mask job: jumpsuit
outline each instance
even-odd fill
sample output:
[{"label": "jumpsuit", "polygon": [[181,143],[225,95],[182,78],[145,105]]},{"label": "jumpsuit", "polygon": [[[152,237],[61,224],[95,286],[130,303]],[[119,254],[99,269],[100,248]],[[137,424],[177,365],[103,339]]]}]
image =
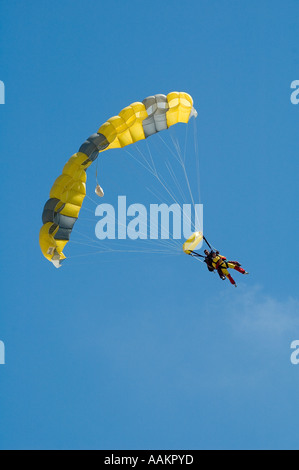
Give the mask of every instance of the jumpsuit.
[{"label": "jumpsuit", "polygon": [[231,261],[227,261],[225,257],[220,255],[216,255],[212,260],[212,265],[214,269],[219,270],[228,278],[232,285],[236,285],[235,281],[230,274],[229,275],[228,269],[233,269],[243,274],[245,274],[245,270],[244,269],[240,267],[238,262]]}]

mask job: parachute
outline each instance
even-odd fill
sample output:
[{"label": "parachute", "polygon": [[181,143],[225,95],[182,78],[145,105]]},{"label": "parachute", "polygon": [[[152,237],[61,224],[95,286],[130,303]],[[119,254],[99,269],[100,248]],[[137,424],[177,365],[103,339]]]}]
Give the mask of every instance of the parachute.
[{"label": "parachute", "polygon": [[[86,193],[86,182],[87,178],[86,171],[91,164],[97,159],[99,153],[116,148],[122,148],[147,138],[178,123],[188,123],[191,117],[197,117],[197,113],[193,106],[193,98],[185,92],[171,92],[166,96],[162,94],[151,96],[140,102],[135,102],[121,111],[118,115],[111,118],[101,126],[97,133],[90,136],[81,146],[78,152],[73,155],[64,167],[61,175],[56,180],[50,192],[50,198],[45,205],[42,218],[43,222],[39,239],[41,249],[43,254],[58,269],[65,258],[63,251],[70,238],[71,233],[79,215]],[[98,185],[96,192],[100,197],[104,195],[102,188]]]},{"label": "parachute", "polygon": [[190,255],[196,248],[199,244],[204,238],[203,233],[199,231],[194,233],[193,233],[189,239],[187,240],[186,241],[183,246],[183,250],[186,254]]}]

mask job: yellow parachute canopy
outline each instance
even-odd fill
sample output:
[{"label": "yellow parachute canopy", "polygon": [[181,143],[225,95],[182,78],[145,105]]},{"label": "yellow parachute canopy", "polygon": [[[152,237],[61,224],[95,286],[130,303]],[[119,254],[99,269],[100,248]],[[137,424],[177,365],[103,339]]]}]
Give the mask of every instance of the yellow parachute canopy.
[{"label": "yellow parachute canopy", "polygon": [[[61,262],[66,258],[62,251],[68,242],[74,225],[78,218],[86,193],[86,170],[97,158],[100,152],[115,148],[121,148],[137,142],[180,122],[187,123],[191,117],[196,117],[197,113],[193,106],[193,98],[185,92],[173,92],[166,95],[158,94],[147,98],[141,102],[135,102],[121,111],[118,115],[111,118],[101,126],[97,133],[89,137],[81,146],[78,152],[73,155],[63,168],[62,175],[57,178],[50,192],[50,198],[44,207],[43,216],[43,226],[40,232],[40,245],[43,255],[57,267],[61,267]],[[99,196],[103,195],[101,188],[97,188]]]},{"label": "yellow parachute canopy", "polygon": [[192,250],[193,252],[203,239],[203,233],[199,231],[194,233],[193,233],[189,239],[184,243],[183,247],[183,251],[187,254],[189,255],[192,252]]}]

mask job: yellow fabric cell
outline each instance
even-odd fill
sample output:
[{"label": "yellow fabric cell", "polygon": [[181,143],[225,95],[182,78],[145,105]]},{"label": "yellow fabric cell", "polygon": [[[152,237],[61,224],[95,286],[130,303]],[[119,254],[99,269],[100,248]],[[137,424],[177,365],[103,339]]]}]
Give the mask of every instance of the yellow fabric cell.
[{"label": "yellow fabric cell", "polygon": [[167,118],[167,123],[168,127],[178,123],[179,122],[186,123],[189,121],[190,115],[192,109],[193,103],[191,96],[186,93],[173,92],[167,95],[167,100],[169,105],[169,109],[166,114]]},{"label": "yellow fabric cell", "polygon": [[116,131],[117,136],[118,135],[124,132],[129,128],[123,118],[119,116],[116,116],[111,118],[110,117],[109,122],[112,124]]},{"label": "yellow fabric cell", "polygon": [[86,194],[86,184],[84,182],[80,181],[75,181],[72,187],[72,190],[77,192],[85,196]]},{"label": "yellow fabric cell", "polygon": [[143,103],[137,102],[131,104],[131,106],[130,106],[135,114],[136,118],[134,124],[129,127],[130,133],[132,137],[133,143],[140,141],[145,139],[145,136],[142,123],[148,116],[148,114],[145,107]]},{"label": "yellow fabric cell", "polygon": [[59,228],[58,226],[57,228],[53,235],[49,235],[49,231],[53,225],[53,224],[54,223],[50,222],[42,226],[40,231],[39,240],[41,250],[43,254],[47,259],[51,261],[52,258],[57,245],[55,239],[54,241],[54,237],[57,232]]},{"label": "yellow fabric cell", "polygon": [[76,171],[76,167],[72,166],[74,167],[68,168],[68,167],[63,169],[63,174],[69,176],[75,181],[80,181],[85,183],[87,180],[86,172],[83,169],[82,171],[82,167],[77,167],[77,169]]},{"label": "yellow fabric cell", "polygon": [[65,254],[64,256],[63,251],[65,247],[68,242],[69,241],[63,240],[55,240],[56,242],[56,250],[60,255],[61,259],[66,259]]},{"label": "yellow fabric cell", "polygon": [[86,186],[84,182],[80,181],[74,181],[74,179],[67,175],[63,174],[57,179],[52,188],[50,194],[50,198],[56,198],[65,203],[69,202],[69,196],[68,194],[70,191],[77,192],[84,195],[86,194]]},{"label": "yellow fabric cell", "polygon": [[66,203],[65,206],[60,213],[63,215],[74,218],[78,218],[81,208],[81,206],[75,205],[70,203]]},{"label": "yellow fabric cell", "polygon": [[130,145],[134,143],[132,136],[129,129],[128,130],[119,135],[118,138],[119,143],[122,148],[128,145]]},{"label": "yellow fabric cell", "polygon": [[110,123],[112,122],[107,121],[102,125],[98,131],[99,134],[103,134],[106,138],[107,140],[110,144],[115,140],[117,133],[114,126]]},{"label": "yellow fabric cell", "polygon": [[74,190],[69,190],[71,191],[67,191],[65,195],[63,195],[66,203],[78,206],[81,208],[86,195]]},{"label": "yellow fabric cell", "polygon": [[56,251],[60,256],[60,260],[66,259],[63,253],[64,248],[68,241],[59,241],[54,239],[55,236],[59,229],[58,225],[53,233],[49,233],[55,225],[50,222],[46,224],[41,228],[40,232],[39,241],[42,252],[46,259],[50,260],[51,262]]},{"label": "yellow fabric cell", "polygon": [[79,166],[83,164],[87,159],[88,158],[87,155],[81,152],[78,152],[71,156],[67,163],[72,164],[78,165]]},{"label": "yellow fabric cell", "polygon": [[182,105],[182,106],[189,107],[193,108],[193,99],[189,94],[184,92],[180,92],[180,101]]},{"label": "yellow fabric cell", "polygon": [[166,114],[167,120],[167,126],[170,127],[178,123],[178,119],[179,115],[178,110],[174,109],[171,109],[173,110],[169,110]]},{"label": "yellow fabric cell", "polygon": [[130,107],[133,108],[137,121],[138,119],[140,123],[141,122],[148,117],[148,114],[145,107],[143,103],[139,102],[135,102],[131,104]]},{"label": "yellow fabric cell", "polygon": [[177,92],[173,92],[167,95],[167,101],[169,105],[169,109],[166,114],[167,122],[168,127],[169,127],[178,123],[179,113],[179,106],[180,102],[179,97],[179,93]]},{"label": "yellow fabric cell", "polygon": [[192,109],[193,105],[193,101],[189,94],[184,93],[180,93],[180,99],[179,114],[178,121],[184,123],[188,123]]},{"label": "yellow fabric cell", "polygon": [[115,128],[116,133],[115,142],[114,140],[111,147],[110,145],[110,148],[114,148],[123,147],[127,145],[129,145],[133,143],[131,136],[128,130],[128,127],[126,123],[122,117],[118,116],[116,116],[109,119],[110,124]]},{"label": "yellow fabric cell", "polygon": [[50,192],[50,198],[56,198],[64,202],[62,198],[62,194],[66,192],[67,187],[73,183],[73,179],[70,176],[66,175],[60,175],[56,180]]},{"label": "yellow fabric cell", "polygon": [[141,140],[145,140],[145,136],[142,124],[138,122],[137,122],[132,126],[129,129],[133,143],[135,143]]},{"label": "yellow fabric cell", "polygon": [[178,106],[180,102],[180,93],[178,92],[172,92],[167,95],[167,100],[170,108],[173,108]]},{"label": "yellow fabric cell", "polygon": [[128,130],[121,132],[118,130],[117,138],[121,147],[132,144],[140,140],[145,139],[142,123],[145,118],[148,117],[145,107],[142,103],[134,103],[129,107],[125,108],[121,111],[119,115],[123,120],[126,124]]},{"label": "yellow fabric cell", "polygon": [[[132,107],[128,107],[124,109],[119,114],[126,123],[126,124],[129,129],[124,135],[120,136],[120,143],[122,147],[129,145],[135,142],[136,140],[135,136],[140,135],[140,131],[139,133],[137,129],[143,126],[137,121],[137,118],[133,108]],[[134,127],[136,127],[136,132],[134,132]]]},{"label": "yellow fabric cell", "polygon": [[[91,161],[88,161],[88,156],[82,153],[78,153],[78,154],[73,155],[63,168],[63,173],[73,177],[73,178],[77,180],[79,179],[82,181],[86,182],[86,174],[84,170],[89,167],[92,163]],[[87,161],[89,162],[83,166],[82,164]]]},{"label": "yellow fabric cell", "polygon": [[135,122],[137,118],[133,108],[130,106],[125,108],[119,113],[120,118],[121,117],[128,127],[132,126]]}]

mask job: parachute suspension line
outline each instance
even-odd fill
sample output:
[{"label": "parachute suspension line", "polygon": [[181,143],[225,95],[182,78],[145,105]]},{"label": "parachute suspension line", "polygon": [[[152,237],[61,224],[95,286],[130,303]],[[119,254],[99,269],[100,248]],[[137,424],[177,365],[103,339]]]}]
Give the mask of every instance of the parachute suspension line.
[{"label": "parachute suspension line", "polygon": [[166,161],[165,164],[168,171],[171,177],[174,182],[174,183],[179,191],[182,198],[183,202],[186,202],[186,197],[177,178],[173,169],[171,165],[171,163]]},{"label": "parachute suspension line", "polygon": [[[126,153],[136,161],[144,168],[153,176],[155,176],[154,171],[150,168],[149,168],[145,165],[137,158],[130,152],[127,150],[125,150]],[[137,150],[140,152],[143,158],[146,162],[146,163],[149,167],[149,165],[147,161],[142,153],[138,148]],[[137,148],[137,144],[136,143],[136,148]]]},{"label": "parachute suspension line", "polygon": [[205,237],[203,237],[203,238],[205,242],[208,246],[211,250],[212,248],[212,247]]},{"label": "parachute suspension line", "polygon": [[[177,205],[180,205],[176,198],[175,198],[171,192],[163,182],[158,175],[157,178],[160,183],[164,188],[166,191]],[[191,224],[191,225],[195,225],[191,222],[193,221],[188,217],[188,219]]]},{"label": "parachute suspension line", "polygon": [[[166,245],[171,249],[175,249],[176,247],[180,248],[180,244],[175,242],[175,240],[171,240],[163,239],[160,240],[150,239],[151,242],[155,242],[155,244],[160,245],[162,245],[164,248]],[[149,230],[150,232],[150,227],[151,226],[147,225],[147,233],[141,232],[139,230],[140,235],[143,235],[147,237],[148,233]],[[123,227],[126,228],[126,225],[118,222],[118,225]],[[153,224],[153,227],[157,228],[159,227],[155,224]],[[143,241],[145,242],[149,240],[145,239],[147,240],[142,240],[142,239],[138,241]],[[109,222],[109,218],[108,216],[108,220]]]},{"label": "parachute suspension line", "polygon": [[150,164],[143,153],[138,147],[136,144],[136,148],[139,153],[142,157],[145,162],[146,162],[147,166],[145,165],[137,158],[130,152],[126,150],[126,153],[130,156],[148,171],[151,175],[155,177],[162,186],[176,203],[179,204],[178,202],[171,191],[167,186],[165,181],[163,179],[159,174],[156,168],[151,151],[147,142],[146,142],[148,150],[149,155],[152,163],[152,167]]},{"label": "parachute suspension line", "polygon": [[[196,213],[195,208],[194,200],[189,182],[187,174],[184,163],[180,154],[180,148],[178,144],[177,144],[174,139],[172,135],[171,137],[172,141],[177,153],[177,154],[172,150],[162,137],[158,134],[159,139],[161,140],[166,147],[183,169],[191,197],[195,213]],[[176,203],[179,204],[177,200],[171,195],[169,190],[166,187],[161,180],[162,178],[157,175],[156,176],[156,177],[160,183],[169,194]],[[188,218],[191,224],[194,228],[196,231],[196,224],[195,224]]]},{"label": "parachute suspension line", "polygon": [[[144,254],[153,254],[172,255],[170,256],[176,255],[180,255],[180,253],[170,253],[169,251],[157,250],[152,251],[136,250],[110,250],[111,252],[116,253],[123,253]],[[97,254],[106,254],[107,252],[103,250],[97,250],[97,251],[84,254],[73,255],[68,257],[68,259],[72,259],[82,257],[93,256]]]},{"label": "parachute suspension line", "polygon": [[[137,144],[135,147],[136,149],[146,164],[146,165],[137,158],[132,153],[127,150],[125,150],[127,154],[135,160],[153,176],[157,179],[159,183],[164,189],[170,197],[176,204],[180,205],[178,201],[173,193],[167,186],[164,180],[159,174],[156,167],[152,154],[152,153],[147,141],[147,148],[150,160],[151,160],[151,165],[142,151],[139,148]],[[152,194],[159,199],[162,203],[165,202],[165,198],[159,198],[156,193],[149,188],[145,188]],[[168,169],[170,174],[172,173],[172,179],[176,179],[174,172],[169,162],[170,168],[166,165]],[[176,245],[179,250],[180,248],[180,244],[177,240],[173,240],[167,243],[172,243]],[[185,199],[184,195],[178,181],[176,185],[179,189],[183,199]],[[191,224],[195,231],[195,225],[189,217],[187,219]],[[173,153],[166,143],[165,144],[169,149]]]},{"label": "parachute suspension line", "polygon": [[[182,154],[179,143],[177,138],[175,139],[171,134],[171,138],[176,151],[179,158],[177,160],[180,164],[182,166],[187,185],[192,202],[196,216],[197,218],[197,213],[195,210],[195,206],[194,199],[189,180],[185,164],[186,164],[187,143],[189,123],[188,121],[186,128],[184,153],[183,157]],[[197,169],[198,191],[199,202],[200,200],[200,189],[199,166],[199,153],[198,149],[197,132],[196,121],[194,118],[194,137],[195,157]],[[196,220],[195,225],[195,230],[199,230],[199,220]],[[160,137],[162,141],[164,140]]]},{"label": "parachute suspension line", "polygon": [[154,173],[154,168],[151,167],[145,155],[139,148],[138,143],[136,143],[135,149],[136,149],[146,163],[150,169],[152,173],[153,175]]},{"label": "parachute suspension line", "polygon": [[87,239],[89,243],[92,243],[97,245],[98,247],[100,243],[100,242],[95,241],[94,238],[91,237],[77,230],[77,228],[74,229],[74,234],[77,234]]},{"label": "parachute suspension line", "polygon": [[194,120],[194,146],[196,165],[197,184],[198,186],[198,195],[199,201],[201,201],[201,197],[200,180],[200,174],[199,155],[198,137],[198,133],[196,120]]},{"label": "parachute suspension line", "polygon": [[[100,248],[102,252],[108,253],[113,252],[130,252],[133,250],[128,250],[125,244],[122,245],[124,249],[123,250],[110,248],[105,244],[97,240],[95,240],[87,235],[76,230],[75,230],[74,234],[86,238],[82,240],[73,240],[73,243],[83,245],[94,248]],[[157,245],[155,249],[150,250],[147,248],[140,251],[145,253],[162,251],[169,254],[178,254],[178,247],[174,245],[168,240],[152,240]],[[144,244],[149,240],[140,240],[140,242],[144,241]],[[122,247],[118,242],[118,246]]]},{"label": "parachute suspension line", "polygon": [[[180,243],[175,240],[164,240],[150,240],[156,245],[160,248],[166,248],[168,251],[164,253],[172,252],[175,255],[180,249]],[[88,244],[86,239],[86,242],[84,243],[78,241],[75,243],[97,248],[98,247],[102,248],[101,244],[96,240],[84,234],[80,234],[75,228],[73,233],[81,235],[89,240]],[[154,164],[154,162],[152,158],[154,170],[146,168],[152,175],[159,179],[159,175]],[[95,200],[88,195],[85,196],[97,206],[99,204]],[[112,250],[108,248],[102,252],[111,252],[111,251],[115,252],[120,250]],[[84,209],[93,214],[95,213],[89,209],[85,207],[81,207]],[[144,250],[144,253],[150,252],[152,250]],[[117,223],[123,227],[127,227],[123,224]],[[127,153],[134,158],[134,156],[127,151]],[[142,164],[141,165],[145,167],[138,159],[135,160]],[[142,235],[148,235],[144,233],[138,232]],[[138,149],[142,156],[145,158],[140,150]],[[151,226],[147,225],[149,231]],[[148,163],[146,159],[144,160]]]},{"label": "parachute suspension line", "polygon": [[99,185],[98,178],[98,159],[97,157],[95,172],[95,177],[97,185]]},{"label": "parachute suspension line", "polygon": [[[164,199],[158,196],[160,195],[156,193],[149,188],[146,188],[149,192],[155,196],[160,202],[164,203]],[[181,251],[181,244],[178,240],[172,239],[172,241]],[[189,222],[190,220],[191,225],[194,225],[190,219],[188,218]],[[157,225],[153,225],[155,226],[156,229],[157,227]],[[163,230],[163,227],[162,228]]]},{"label": "parachute suspension line", "polygon": [[[81,209],[93,214],[94,216],[94,211],[91,211],[93,210],[87,208],[83,206],[82,207]],[[91,199],[96,205],[95,201],[94,201],[87,195],[85,196],[89,199]]]},{"label": "parachute suspension line", "polygon": [[[170,249],[175,249],[176,247],[180,248],[180,244],[174,240],[160,239],[162,240],[149,239],[152,241],[150,242],[155,242],[155,244],[164,246],[165,248],[166,244]],[[142,232],[138,232],[142,235],[147,236],[150,231],[150,226],[147,222],[147,233]],[[156,224],[152,224],[153,227],[159,229],[159,228]],[[126,228],[126,225],[119,223],[119,225],[125,228]],[[148,240],[144,240],[145,243]],[[163,226],[162,229],[164,228]]]},{"label": "parachute suspension line", "polygon": [[[85,240],[73,240],[74,243],[94,248],[99,248],[102,250],[94,253],[114,253],[121,252],[128,253],[132,252],[145,253],[156,253],[173,254],[171,255],[179,254],[181,249],[180,244],[174,240],[155,240],[151,239],[150,241],[156,245],[156,249],[148,249],[148,246],[146,249],[135,251],[137,250],[128,250],[125,244],[122,245],[124,249],[114,249],[110,248],[105,244],[85,234],[80,232],[75,228],[73,233],[85,238]],[[138,240],[145,243],[148,242],[148,239],[144,240]],[[127,226],[118,222],[118,225],[125,227]],[[141,235],[147,236],[147,233],[140,232]],[[122,247],[118,242],[118,246]],[[83,254],[80,256],[84,256]]]},{"label": "parachute suspension line", "polygon": [[[124,245],[117,245],[121,248],[119,249],[114,249],[106,247],[103,247],[99,244],[97,244],[87,243],[87,241],[83,241],[73,240],[73,243],[89,247],[96,249],[100,248],[101,252],[105,253],[128,252],[133,252],[133,250],[125,249],[127,247]],[[159,252],[167,254],[180,254],[180,251],[175,247],[169,247],[165,245],[161,244],[160,247],[157,243],[157,247],[154,249],[148,249],[148,247],[142,247],[145,249],[141,250],[138,250],[138,252],[143,253],[155,253]],[[97,253],[98,251],[94,252]]]},{"label": "parachute suspension line", "polygon": [[185,144],[184,151],[184,165],[186,162],[187,146],[188,132],[189,124],[189,120],[186,126]]},{"label": "parachute suspension line", "polygon": [[[174,240],[155,240],[151,239],[151,242],[154,242],[156,246],[157,245],[162,245],[158,247],[160,248],[161,247],[169,249],[169,251],[174,250],[180,249],[180,244]],[[78,242],[76,243],[84,244],[87,246],[98,247],[102,248],[101,242],[87,235],[80,232],[75,228],[74,230],[74,234],[77,234],[88,239],[84,242],[86,243]],[[118,225],[123,227],[126,228],[126,225],[119,222],[118,221]],[[148,234],[149,233],[139,232],[141,236],[142,235],[147,236]],[[107,247],[106,251],[118,251],[116,250],[112,250],[111,248]],[[113,221],[113,218],[107,218],[107,219],[109,223],[109,220]],[[149,240],[139,240],[145,242]],[[89,244],[93,242],[93,245]],[[104,245],[104,249],[105,247],[107,245]],[[147,228],[151,228],[149,227],[147,226]],[[88,241],[89,243],[86,242]],[[151,250],[146,250],[149,251]]]},{"label": "parachute suspension line", "polygon": [[205,258],[205,256],[193,251],[189,251],[191,252],[189,254],[194,257]]},{"label": "parachute suspension line", "polygon": [[158,173],[153,159],[152,153],[149,146],[148,142],[146,139],[146,144],[148,151],[153,167],[155,173],[158,177]]},{"label": "parachute suspension line", "polygon": [[[141,151],[136,144],[136,147],[138,151],[142,156],[147,165],[147,167],[130,152],[126,150],[126,153],[139,163],[142,166],[153,176],[154,176],[169,195],[172,200],[177,204],[180,205],[178,201],[175,197],[172,191],[168,188],[166,183],[162,177],[159,174],[156,168],[152,154],[148,144],[148,142],[146,142],[146,143],[151,161],[152,163],[152,167],[150,164],[143,153]],[[191,224],[194,226],[194,225],[190,219],[188,218]],[[165,145],[169,148],[167,144]],[[164,143],[163,139],[162,140]]]},{"label": "parachute suspension line", "polygon": [[[87,194],[86,195],[85,197],[91,201],[97,206],[98,206],[98,202],[97,202]],[[85,209],[87,210],[86,207]],[[83,208],[84,210],[84,207]]]},{"label": "parachute suspension line", "polygon": [[217,250],[213,245],[212,246],[204,236],[203,239],[210,249],[213,250],[217,251]]},{"label": "parachute suspension line", "polygon": [[[163,138],[162,138],[160,134],[157,134],[159,138],[163,143],[166,147],[176,160],[180,165],[180,161],[177,155],[171,148]],[[171,138],[173,142],[173,137],[171,134]],[[174,146],[176,147],[175,143]]]},{"label": "parachute suspension line", "polygon": [[[189,192],[194,210],[196,216],[197,216],[197,212],[196,212],[194,199],[189,180],[185,164],[185,157],[187,146],[187,136],[188,122],[186,132],[185,149],[185,153],[183,157],[182,154],[181,149],[179,143],[180,142],[174,140],[173,136],[171,136],[174,145],[177,151],[178,156],[179,158],[179,162],[182,167]],[[195,230],[198,230],[202,228],[200,227],[199,226],[199,222],[197,219],[195,222]]]},{"label": "parachute suspension line", "polygon": [[168,188],[166,183],[163,179],[158,173],[154,163],[152,155],[149,148],[149,147],[147,143],[148,150],[153,164],[154,171],[154,175],[158,181],[170,196],[173,200],[173,201],[179,205],[179,203],[173,194],[173,192]]},{"label": "parachute suspension line", "polygon": [[[96,248],[99,247],[104,248],[104,252],[115,252],[120,250],[113,250],[105,245],[102,246],[101,242],[89,236],[78,231],[76,227],[74,229],[74,233],[85,238],[84,243],[83,240],[79,241],[74,240],[74,243]],[[158,248],[162,248],[167,249],[166,253],[171,252],[174,254],[180,249],[180,245],[178,241],[174,240],[158,240],[150,239]],[[147,225],[147,233],[139,232],[141,236],[142,235],[147,236],[148,232],[150,229],[149,225]],[[97,202],[87,195],[85,196],[97,206]],[[126,228],[126,225],[119,222],[118,221],[118,225]],[[83,208],[85,209],[94,214],[94,211],[89,210],[91,209]],[[144,250],[144,253],[151,252],[151,250],[146,249],[148,250]],[[109,220],[113,221],[113,219],[108,217],[108,222]],[[145,242],[149,240],[143,240]]]},{"label": "parachute suspension line", "polygon": [[204,263],[204,261],[200,258],[203,258],[203,256],[196,254],[198,253],[194,254],[191,252],[190,255],[191,256],[197,261],[202,262],[200,263]]}]

